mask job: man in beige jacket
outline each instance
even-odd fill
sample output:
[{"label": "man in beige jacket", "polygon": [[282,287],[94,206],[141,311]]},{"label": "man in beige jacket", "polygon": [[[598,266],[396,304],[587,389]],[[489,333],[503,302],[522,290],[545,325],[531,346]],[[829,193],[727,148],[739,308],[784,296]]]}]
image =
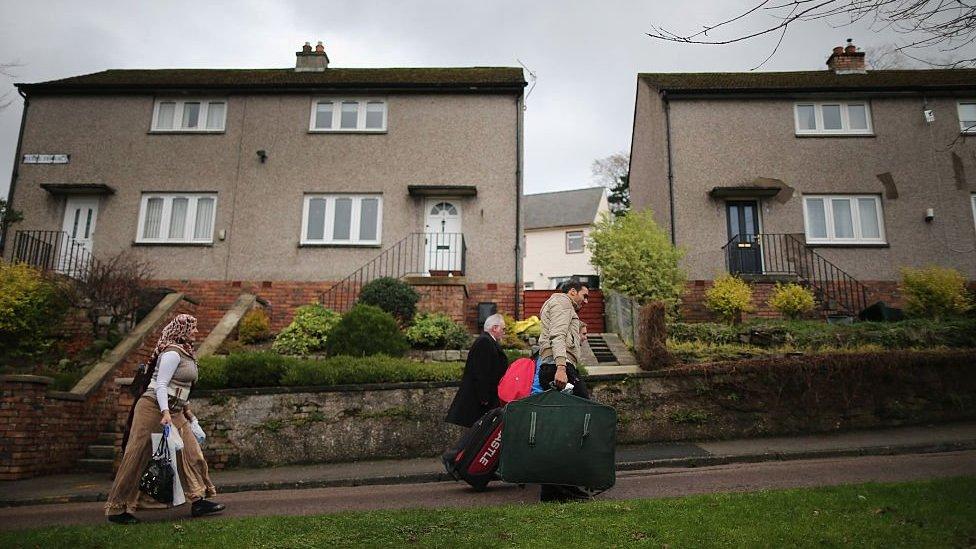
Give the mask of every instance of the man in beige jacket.
[{"label": "man in beige jacket", "polygon": [[545,302],[540,311],[541,331],[539,339],[539,354],[540,358],[539,383],[543,390],[548,389],[553,381],[558,389],[563,389],[568,381],[573,383],[573,394],[585,398],[590,398],[586,387],[579,378],[576,367],[579,363],[582,343],[582,324],[577,313],[588,300],[588,287],[576,279],[571,279],[563,284],[561,293],[555,293]]}]

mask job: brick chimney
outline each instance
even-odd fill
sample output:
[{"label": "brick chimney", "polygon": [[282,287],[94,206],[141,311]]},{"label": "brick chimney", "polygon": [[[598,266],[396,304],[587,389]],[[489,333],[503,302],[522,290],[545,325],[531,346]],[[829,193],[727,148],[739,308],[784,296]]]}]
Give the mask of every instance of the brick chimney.
[{"label": "brick chimney", "polygon": [[847,43],[846,47],[835,47],[826,62],[828,68],[837,74],[866,74],[865,55],[863,51],[857,51],[857,47],[852,44],[852,39],[847,39]]},{"label": "brick chimney", "polygon": [[325,51],[323,43],[320,40],[313,51],[311,44],[307,41],[303,46],[302,51],[296,52],[296,63],[295,72],[320,72],[325,71],[328,67],[329,59]]}]

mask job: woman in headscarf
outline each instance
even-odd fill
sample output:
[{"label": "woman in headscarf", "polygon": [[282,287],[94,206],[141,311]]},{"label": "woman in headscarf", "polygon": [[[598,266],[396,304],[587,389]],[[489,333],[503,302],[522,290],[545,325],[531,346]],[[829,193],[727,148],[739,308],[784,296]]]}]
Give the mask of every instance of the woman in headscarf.
[{"label": "woman in headscarf", "polygon": [[193,417],[187,404],[190,388],[199,375],[193,345],[198,323],[192,315],[180,314],[164,328],[147,365],[152,369],[151,382],[134,404],[122,460],[105,506],[105,513],[110,523],[131,524],[139,522],[132,512],[139,508],[166,508],[139,491],[140,477],[152,454],[151,434],[162,432],[162,426],[169,425],[178,432],[184,443],[182,451],[177,453],[177,465],[180,478],[187,500],[191,501],[191,515],[195,517],[216,513],[224,510],[224,505],[205,499],[215,495],[216,491],[209,477],[207,464],[197,441],[190,428]]}]

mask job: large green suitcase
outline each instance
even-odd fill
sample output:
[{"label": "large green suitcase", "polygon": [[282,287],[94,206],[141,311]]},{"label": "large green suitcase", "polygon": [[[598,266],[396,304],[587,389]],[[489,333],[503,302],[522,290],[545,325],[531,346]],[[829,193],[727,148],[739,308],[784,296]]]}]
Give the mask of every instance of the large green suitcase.
[{"label": "large green suitcase", "polygon": [[518,484],[531,483],[581,486],[590,490],[606,490],[615,484],[615,450],[617,414],[612,407],[574,396],[551,390],[510,403],[506,406],[503,429],[499,473],[503,480]]}]

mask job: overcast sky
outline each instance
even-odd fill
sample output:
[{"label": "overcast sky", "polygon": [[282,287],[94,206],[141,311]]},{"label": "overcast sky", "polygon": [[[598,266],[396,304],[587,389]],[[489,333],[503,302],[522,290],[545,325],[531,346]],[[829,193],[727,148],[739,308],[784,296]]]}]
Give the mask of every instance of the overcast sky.
[{"label": "overcast sky", "polygon": [[[526,103],[525,188],[528,193],[592,186],[590,166],[594,159],[629,149],[637,72],[746,71],[764,60],[775,39],[764,39],[726,47],[665,44],[644,36],[652,23],[686,31],[736,14],[754,0],[659,0],[639,2],[494,1],[472,0],[418,1],[346,1],[236,0],[232,2],[199,1],[102,1],[0,0],[0,63],[16,62],[15,79],[0,77],[0,93],[15,101],[0,113],[0,197],[6,196],[21,116],[21,102],[11,83],[36,82],[116,68],[269,68],[294,66],[294,54],[305,41],[324,41],[333,67],[516,66],[518,58],[539,77]],[[776,56],[761,70],[822,70],[831,48],[851,36],[861,48],[891,42],[895,38],[860,28],[833,28],[823,22],[792,29]]]}]

